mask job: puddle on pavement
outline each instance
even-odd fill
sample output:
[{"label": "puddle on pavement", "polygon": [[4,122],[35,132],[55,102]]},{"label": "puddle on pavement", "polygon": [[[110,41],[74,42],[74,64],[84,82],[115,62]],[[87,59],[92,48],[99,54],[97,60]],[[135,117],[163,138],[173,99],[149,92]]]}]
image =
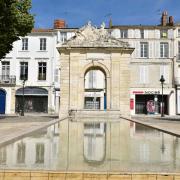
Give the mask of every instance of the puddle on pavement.
[{"label": "puddle on pavement", "polygon": [[74,171],[91,171],[106,172],[108,171],[115,172],[180,172],[180,138],[161,132],[151,128],[124,120],[115,121],[111,120],[101,121],[95,119],[87,120],[89,121],[82,120],[74,122],[67,119],[57,124],[53,125],[44,130],[37,132],[32,135],[19,140],[6,146],[0,148],[0,169],[12,169],[51,170]]}]

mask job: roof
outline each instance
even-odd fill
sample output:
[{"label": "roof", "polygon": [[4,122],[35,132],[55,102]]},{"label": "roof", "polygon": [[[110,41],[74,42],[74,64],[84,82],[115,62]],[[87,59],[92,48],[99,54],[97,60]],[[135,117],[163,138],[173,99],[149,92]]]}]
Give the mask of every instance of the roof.
[{"label": "roof", "polygon": [[143,25],[139,24],[141,25],[116,25],[111,27],[111,29],[172,29],[176,27],[174,26],[168,26],[154,25]]}]

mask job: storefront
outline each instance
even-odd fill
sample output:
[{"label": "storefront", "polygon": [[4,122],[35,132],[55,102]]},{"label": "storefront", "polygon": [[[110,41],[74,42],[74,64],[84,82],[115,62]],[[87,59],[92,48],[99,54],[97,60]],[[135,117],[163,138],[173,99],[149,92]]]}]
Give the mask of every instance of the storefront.
[{"label": "storefront", "polygon": [[31,112],[29,113],[36,112],[40,112],[47,113],[48,111],[48,91],[46,89],[34,87],[25,87],[24,90],[24,104],[23,102],[23,88],[18,89],[16,92],[16,101],[15,110],[17,113],[21,111],[23,108],[22,106],[24,105],[24,111],[27,112]]},{"label": "storefront", "polygon": [[[130,107],[131,111],[131,115],[140,114],[150,114],[154,115],[161,114],[162,108],[162,99],[161,90],[159,89],[153,90],[155,89],[146,89],[148,90],[140,89],[133,89],[132,91],[131,89]],[[164,91],[163,100],[164,114],[167,115],[174,115],[175,113],[175,94],[174,90],[170,89],[165,89]]]}]

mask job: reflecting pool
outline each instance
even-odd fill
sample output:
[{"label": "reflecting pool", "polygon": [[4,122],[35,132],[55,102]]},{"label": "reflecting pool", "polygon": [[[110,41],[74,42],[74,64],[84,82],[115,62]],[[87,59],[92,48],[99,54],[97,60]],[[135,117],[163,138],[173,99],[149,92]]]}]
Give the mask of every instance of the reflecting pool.
[{"label": "reflecting pool", "polygon": [[48,170],[77,171],[120,172],[180,172],[180,139],[176,137],[151,128],[134,123],[121,119],[117,120],[101,119],[80,119],[75,122],[70,119],[67,119],[38,132],[34,133],[30,136],[24,138],[0,148],[0,169],[30,169],[35,170],[39,169]]}]

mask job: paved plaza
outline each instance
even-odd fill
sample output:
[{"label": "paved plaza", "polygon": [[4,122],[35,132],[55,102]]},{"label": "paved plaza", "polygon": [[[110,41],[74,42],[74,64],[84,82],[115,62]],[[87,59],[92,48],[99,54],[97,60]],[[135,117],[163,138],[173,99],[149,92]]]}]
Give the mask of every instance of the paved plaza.
[{"label": "paved plaza", "polygon": [[2,117],[1,115],[0,120],[0,146],[1,146],[19,138],[21,138],[28,134],[32,133],[32,132],[49,126],[52,124],[54,124],[60,120],[56,117],[56,119],[54,116],[50,117],[38,116],[27,116],[21,117],[23,116],[11,117]]}]

